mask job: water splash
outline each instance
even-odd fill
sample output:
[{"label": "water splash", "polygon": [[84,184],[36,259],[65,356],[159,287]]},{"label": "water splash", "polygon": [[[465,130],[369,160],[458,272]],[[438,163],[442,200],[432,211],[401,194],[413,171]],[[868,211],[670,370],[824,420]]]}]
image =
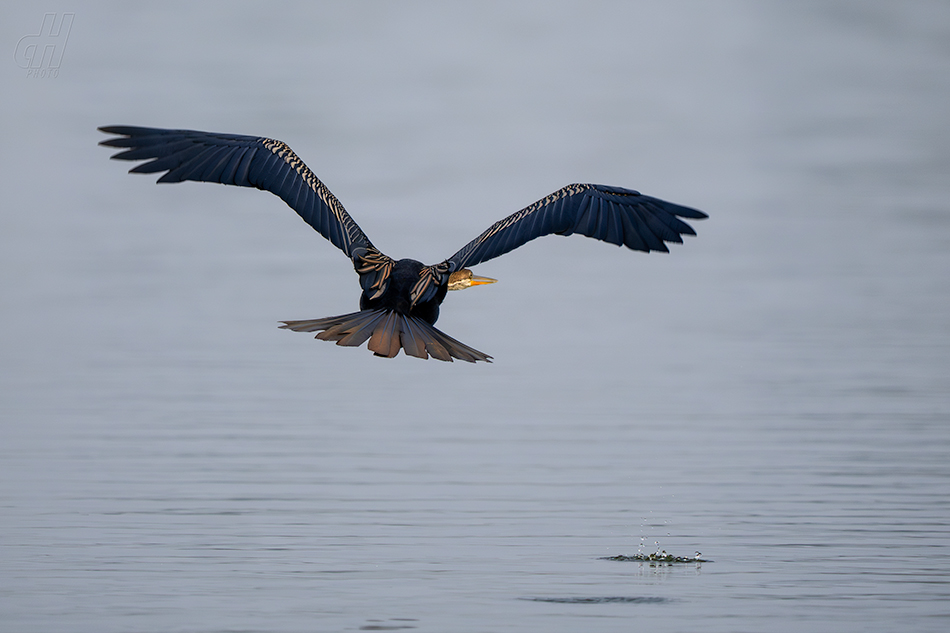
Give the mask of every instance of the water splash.
[{"label": "water splash", "polygon": [[601,560],[630,561],[669,564],[697,563],[712,562],[711,560],[702,558],[702,552],[696,551],[693,556],[677,556],[669,553],[664,549],[659,549],[659,543],[655,542],[657,550],[650,554],[642,554],[642,541],[640,548],[634,556],[619,555],[608,557],[600,557]]}]

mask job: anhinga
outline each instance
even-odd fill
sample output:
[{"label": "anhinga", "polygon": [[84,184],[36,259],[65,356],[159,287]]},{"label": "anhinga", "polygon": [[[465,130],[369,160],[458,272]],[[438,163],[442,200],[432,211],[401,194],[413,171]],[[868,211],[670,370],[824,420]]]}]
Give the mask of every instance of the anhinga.
[{"label": "anhinga", "polygon": [[189,180],[259,188],[277,194],[312,227],[352,259],[362,287],[359,312],[313,320],[287,321],[280,327],[302,332],[319,332],[315,337],[346,346],[358,346],[369,340],[368,348],[378,356],[395,357],[401,348],[410,356],[443,360],[490,361],[491,357],[454,339],[434,327],[447,291],[496,281],[473,275],[468,267],[495,258],[541,236],[580,234],[635,250],[669,252],[664,242],[682,243],[682,234],[696,235],[690,226],[678,218],[705,219],[705,213],[617,187],[589,184],[571,184],[490,226],[486,231],[443,262],[428,266],[411,259],[394,260],[377,250],[337,199],[285,143],[264,137],[124,126],[99,127],[102,132],[120,136],[100,142],[103,146],[127,148],[111,157],[123,160],[148,160],[129,170],[138,173],[166,172],[156,182],[171,183]]}]

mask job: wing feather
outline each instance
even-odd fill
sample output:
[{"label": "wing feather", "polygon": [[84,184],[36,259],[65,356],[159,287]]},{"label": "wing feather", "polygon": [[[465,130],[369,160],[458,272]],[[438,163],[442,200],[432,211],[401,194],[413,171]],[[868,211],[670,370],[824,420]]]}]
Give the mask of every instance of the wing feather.
[{"label": "wing feather", "polygon": [[497,257],[513,250],[536,238],[550,234],[569,235],[576,233],[618,245],[622,244],[634,250],[668,252],[666,242],[681,243],[683,235],[695,235],[694,229],[678,218],[701,219],[708,217],[704,212],[640,194],[633,190],[594,184],[572,184],[497,222],[446,261],[450,271],[460,270]]},{"label": "wing feather", "polygon": [[614,203],[610,203],[611,211],[602,221],[606,229],[603,241],[619,246],[623,244],[623,233],[622,219],[623,213],[619,206]]},{"label": "wing feather", "polygon": [[148,161],[131,168],[133,173],[150,173],[165,172],[157,182],[202,181],[262,189],[278,195],[310,225],[352,258],[356,249],[373,249],[372,244],[337,199],[287,145],[277,140],[251,136],[128,126],[106,126],[99,130],[119,136],[99,143],[105,146],[125,149],[112,157],[119,160]]}]

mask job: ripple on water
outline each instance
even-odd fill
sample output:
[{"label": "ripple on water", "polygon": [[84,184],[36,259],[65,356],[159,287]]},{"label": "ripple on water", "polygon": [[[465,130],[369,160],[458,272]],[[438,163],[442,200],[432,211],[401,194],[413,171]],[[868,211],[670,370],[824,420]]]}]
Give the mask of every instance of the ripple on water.
[{"label": "ripple on water", "polygon": [[528,601],[573,604],[594,604],[617,603],[654,604],[670,602],[668,598],[649,596],[603,596],[587,597],[569,596],[567,597],[524,597],[519,599]]}]

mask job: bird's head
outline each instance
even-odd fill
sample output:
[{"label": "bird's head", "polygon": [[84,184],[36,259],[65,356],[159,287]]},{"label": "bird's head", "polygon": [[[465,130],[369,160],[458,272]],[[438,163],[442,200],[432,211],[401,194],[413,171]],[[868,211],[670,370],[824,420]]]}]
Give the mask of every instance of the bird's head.
[{"label": "bird's head", "polygon": [[461,290],[472,286],[496,283],[496,279],[474,275],[470,269],[463,269],[450,274],[448,282],[448,290]]}]

